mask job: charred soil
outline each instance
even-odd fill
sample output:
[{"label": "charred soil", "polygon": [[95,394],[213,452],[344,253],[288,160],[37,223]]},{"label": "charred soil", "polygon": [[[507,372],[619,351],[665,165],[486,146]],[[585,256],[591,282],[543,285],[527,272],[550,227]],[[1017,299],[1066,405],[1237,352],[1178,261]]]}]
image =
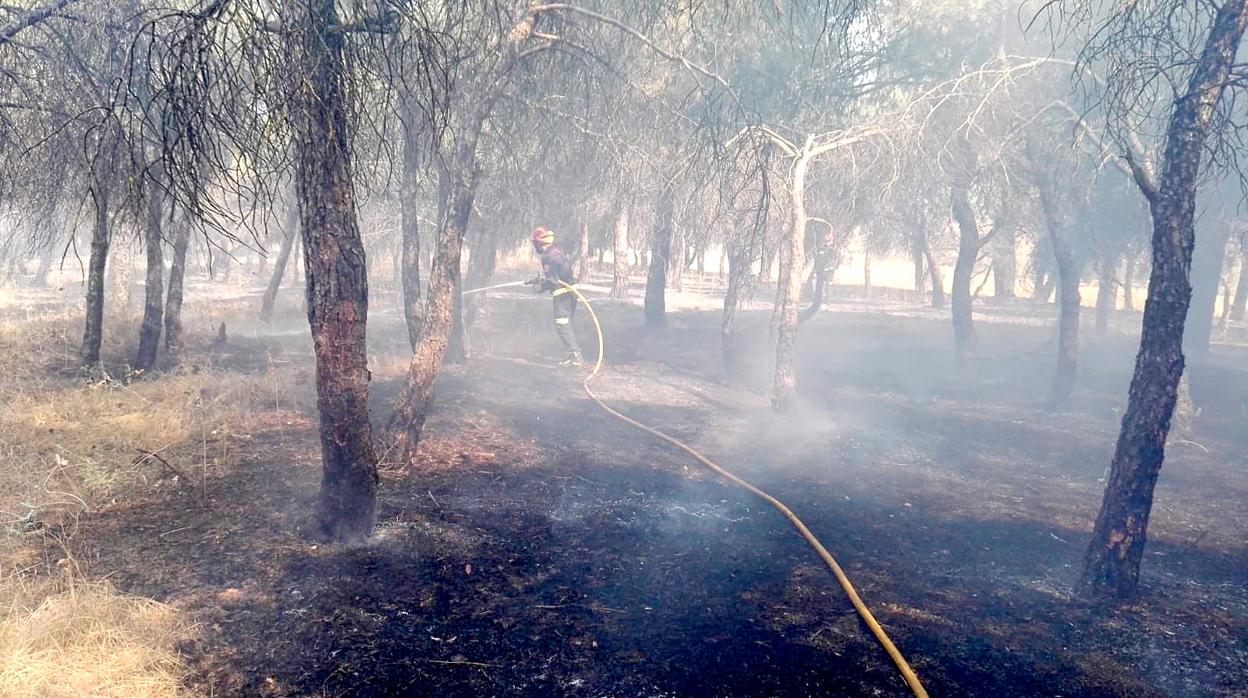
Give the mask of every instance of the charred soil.
[{"label": "charred soil", "polygon": [[[548,366],[556,350],[544,303],[493,299],[474,332],[472,361],[444,371],[420,457],[410,464],[383,463],[379,530],[369,545],[319,548],[304,536],[320,480],[314,409],[274,404],[255,433],[231,435],[235,460],[199,470],[176,486],[153,489],[88,516],[74,542],[84,566],[126,592],[167,602],[196,618],[200,638],[183,648],[195,669],[189,683],[204,695],[895,695],[908,692],[820,562],[775,512],[669,449],[598,411],[580,390],[577,374]],[[646,333],[633,306],[604,303],[609,345],[600,393],[623,411],[680,437],[790,504],[832,550],[934,695],[1085,696],[1239,695],[1248,681],[1248,488],[1245,372],[1229,370],[1192,386],[1207,408],[1199,432],[1172,446],[1160,487],[1140,601],[1114,609],[1096,609],[1068,595],[1103,485],[1128,375],[1131,341],[1123,336],[1087,349],[1073,412],[1052,414],[1041,403],[1052,359],[1044,326],[981,321],[983,358],[975,381],[955,378],[946,322],[892,307],[837,304],[802,328],[799,390],[805,402],[796,416],[774,417],[765,404],[762,360],[729,384],[718,376],[717,318],[711,313],[675,313],[667,330]],[[379,312],[371,320],[373,421],[383,423],[400,385],[404,328],[395,314]],[[262,372],[276,360],[312,366],[306,335],[237,339],[217,360],[229,370]],[[744,333],[761,347],[767,317],[747,314]],[[1219,365],[1246,365],[1243,349],[1220,348]]]}]

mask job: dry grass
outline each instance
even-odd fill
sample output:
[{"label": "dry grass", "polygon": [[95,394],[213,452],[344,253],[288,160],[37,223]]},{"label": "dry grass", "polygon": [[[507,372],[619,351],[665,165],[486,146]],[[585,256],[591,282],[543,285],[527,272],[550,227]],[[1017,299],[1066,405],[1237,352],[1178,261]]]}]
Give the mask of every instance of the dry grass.
[{"label": "dry grass", "polygon": [[[175,647],[191,635],[190,620],[167,605],[119,593],[106,583],[92,582],[69,553],[86,514],[158,494],[162,487],[198,488],[212,474],[242,466],[247,440],[279,411],[310,409],[315,399],[310,382],[296,378],[296,369],[276,367],[264,374],[242,375],[219,370],[191,356],[178,372],[133,380],[121,376],[88,380],[76,372],[76,347],[82,319],[70,308],[32,318],[13,314],[0,319],[0,610],[0,696],[98,696],[155,697],[184,695],[180,685],[185,669]],[[106,332],[105,356],[126,356],[125,348],[117,345],[126,332]]]},{"label": "dry grass", "polygon": [[156,698],[186,695],[180,685],[186,669],[175,647],[189,632],[180,616],[171,607],[149,600],[123,596],[104,583],[87,584],[80,582],[62,586],[61,590],[25,588],[23,596],[38,601],[32,607],[15,600],[0,628],[0,695],[9,698],[144,697]]}]

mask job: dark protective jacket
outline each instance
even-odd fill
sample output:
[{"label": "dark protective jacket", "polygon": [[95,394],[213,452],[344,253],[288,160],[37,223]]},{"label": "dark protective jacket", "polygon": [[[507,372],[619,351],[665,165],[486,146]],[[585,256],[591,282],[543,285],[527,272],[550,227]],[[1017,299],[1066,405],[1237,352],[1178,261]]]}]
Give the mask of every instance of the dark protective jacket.
[{"label": "dark protective jacket", "polygon": [[570,285],[576,283],[571,262],[565,254],[555,245],[549,245],[541,255],[542,273],[542,281],[537,290],[541,292],[553,291],[564,288],[564,283]]}]

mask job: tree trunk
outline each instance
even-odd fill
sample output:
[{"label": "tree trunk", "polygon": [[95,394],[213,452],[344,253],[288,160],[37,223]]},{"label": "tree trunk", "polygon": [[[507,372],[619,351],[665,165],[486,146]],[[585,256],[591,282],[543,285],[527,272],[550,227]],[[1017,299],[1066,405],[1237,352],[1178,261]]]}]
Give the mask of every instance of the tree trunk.
[{"label": "tree trunk", "polygon": [[666,325],[666,309],[665,298],[667,283],[667,270],[670,262],[673,231],[673,192],[670,184],[661,192],[656,213],[655,228],[651,238],[651,250],[644,302],[645,326],[652,328],[658,328]]},{"label": "tree trunk", "polygon": [[629,245],[628,235],[629,221],[629,213],[626,205],[620,204],[613,234],[613,284],[609,296],[614,299],[622,299],[628,297],[628,267]]},{"label": "tree trunk", "polygon": [[303,23],[300,34],[303,62],[297,89],[296,178],[304,252],[309,321],[314,342],[323,470],[316,530],[325,540],[354,543],[367,539],[375,526],[378,474],[368,410],[369,371],[367,366],[366,333],[368,290],[365,253],[357,221],[349,139],[343,46],[345,35],[336,29],[337,19],[335,0],[310,0],[300,4]]},{"label": "tree trunk", "polygon": [[100,363],[100,354],[105,296],[105,274],[111,239],[109,213],[110,190],[108,186],[97,181],[90,188],[95,210],[95,215],[88,268],[85,327],[82,348],[82,360],[85,365],[92,366]]},{"label": "tree trunk", "polygon": [[33,283],[35,287],[44,288],[48,286],[48,278],[52,268],[54,261],[56,246],[56,242],[54,241],[49,243],[47,248],[42,251],[39,258],[39,265],[36,271]]},{"label": "tree trunk", "polygon": [[869,249],[864,249],[864,261],[863,265],[864,287],[865,298],[870,301],[873,297],[873,290],[871,276],[871,253]]},{"label": "tree trunk", "polygon": [[952,320],[955,342],[955,357],[958,370],[964,373],[973,367],[977,353],[977,335],[973,321],[971,282],[980,247],[978,228],[965,186],[958,185],[953,188],[952,210],[959,229],[959,249],[954,271],[952,290]]},{"label": "tree trunk", "polygon": [[1164,457],[1164,450],[1184,365],[1182,346],[1184,326],[1191,299],[1190,269],[1194,243],[1194,210],[1200,165],[1207,134],[1248,21],[1247,0],[1228,0],[1219,8],[1184,94],[1176,100],[1167,131],[1164,164],[1158,188],[1146,185],[1153,225],[1153,261],[1143,319],[1141,340],[1127,406],[1110,471],[1109,480],[1084,561],[1078,588],[1084,596],[1130,598],[1138,592],[1139,573],[1156,483]]},{"label": "tree trunk", "polygon": [[727,287],[724,299],[724,308],[721,320],[721,355],[726,376],[734,376],[739,368],[735,338],[735,316],[738,310],[743,289],[750,272],[751,262],[747,251],[742,244],[731,253],[727,252],[732,242],[728,241],[724,243],[720,272],[727,270]]},{"label": "tree trunk", "polygon": [[1102,259],[1098,272],[1098,288],[1096,302],[1095,332],[1099,335],[1104,335],[1107,330],[1109,317],[1116,308],[1117,283],[1115,277],[1119,262],[1117,257],[1110,256]]},{"label": "tree trunk", "polygon": [[284,235],[278,255],[275,261],[270,280],[263,296],[260,317],[260,321],[266,324],[270,323],[276,300],[290,257],[298,233],[299,221],[299,210],[297,205],[293,205],[288,209],[287,217],[284,227]]},{"label": "tree trunk", "polygon": [[589,278],[590,242],[590,226],[587,218],[581,222],[577,274],[577,281],[587,282]]},{"label": "tree trunk", "polygon": [[995,234],[991,244],[992,256],[992,270],[994,281],[994,297],[1001,300],[1015,299],[1015,289],[1017,277],[1017,263],[1016,256],[1017,232],[1014,227],[1008,226]]},{"label": "tree trunk", "polygon": [[1234,298],[1232,302],[1229,317],[1231,321],[1240,321],[1244,319],[1246,309],[1248,309],[1248,234],[1240,241],[1240,265]]},{"label": "tree trunk", "polygon": [[164,315],[166,352],[175,357],[182,349],[182,334],[181,313],[183,302],[187,251],[190,239],[190,221],[184,221],[179,224],[174,224],[175,231],[172,246],[173,256],[171,264]]},{"label": "tree trunk", "polygon": [[916,241],[911,247],[911,252],[914,280],[913,284],[914,292],[914,302],[921,305],[923,301],[924,285],[926,273],[924,250]]},{"label": "tree trunk", "polygon": [[943,279],[940,266],[931,249],[929,244],[925,241],[923,253],[927,263],[929,280],[931,284],[931,307],[936,308],[943,308],[946,302],[943,284]]},{"label": "tree trunk", "polygon": [[439,231],[429,278],[429,294],[426,302],[420,338],[407,373],[406,383],[388,427],[394,437],[397,456],[404,462],[414,456],[433,397],[434,384],[438,370],[446,353],[454,321],[456,286],[459,275],[463,240],[476,190],[476,142],[482,124],[478,120],[474,128],[464,135],[465,141],[458,147],[455,162],[455,171],[451,174],[447,209]]},{"label": "tree trunk", "polygon": [[809,158],[804,152],[794,163],[790,190],[793,208],[793,220],[788,236],[781,243],[779,251],[780,266],[773,323],[776,329],[775,369],[772,402],[773,407],[780,411],[791,411],[797,405],[796,378],[798,310],[803,282],[801,267],[805,258],[804,246],[808,219],[804,200],[806,175]]},{"label": "tree trunk", "polygon": [[1038,183],[1041,204],[1058,275],[1059,297],[1059,337],[1056,369],[1050,390],[1048,402],[1051,408],[1057,409],[1067,406],[1074,389],[1077,368],[1079,327],[1081,304],[1079,285],[1081,276],[1070,241],[1070,233],[1057,208],[1056,194],[1052,189],[1053,184],[1046,179]]},{"label": "tree trunk", "polygon": [[129,240],[123,236],[111,247],[111,251],[115,258],[112,268],[112,300],[115,311],[129,318],[131,308],[134,264],[134,251]]},{"label": "tree trunk", "polygon": [[1227,244],[1229,237],[1229,227],[1215,220],[1212,225],[1196,235],[1200,244],[1196,245],[1189,276],[1192,284],[1192,301],[1188,313],[1184,338],[1184,352],[1192,365],[1202,365],[1207,362],[1214,324],[1218,292],[1225,260]]},{"label": "tree trunk", "polygon": [[149,183],[147,194],[147,213],[144,233],[146,254],[145,291],[144,311],[134,369],[142,371],[150,370],[156,362],[163,319],[164,290],[163,285],[163,238],[161,224],[163,209],[163,197],[160,185]]},{"label": "tree trunk", "polygon": [[403,165],[400,197],[402,250],[401,257],[401,282],[403,298],[403,310],[411,351],[415,351],[420,339],[423,317],[421,281],[421,254],[418,217],[418,202],[420,167],[419,150],[419,132],[416,121],[418,117],[415,108],[405,104],[403,127]]},{"label": "tree trunk", "polygon": [[674,250],[671,255],[669,284],[675,291],[679,292],[683,290],[683,277],[687,264],[687,250],[684,227],[673,224],[669,225],[672,230],[672,240],[670,246]]}]

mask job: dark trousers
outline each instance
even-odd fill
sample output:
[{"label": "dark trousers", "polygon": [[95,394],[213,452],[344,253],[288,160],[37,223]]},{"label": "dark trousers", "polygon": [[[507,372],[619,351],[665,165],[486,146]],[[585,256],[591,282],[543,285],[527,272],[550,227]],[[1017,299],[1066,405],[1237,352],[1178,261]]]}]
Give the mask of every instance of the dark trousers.
[{"label": "dark trousers", "polygon": [[577,305],[577,298],[572,292],[567,292],[554,296],[553,303],[555,328],[560,339],[569,353],[579,353],[580,349],[573,329],[572,322]]}]

